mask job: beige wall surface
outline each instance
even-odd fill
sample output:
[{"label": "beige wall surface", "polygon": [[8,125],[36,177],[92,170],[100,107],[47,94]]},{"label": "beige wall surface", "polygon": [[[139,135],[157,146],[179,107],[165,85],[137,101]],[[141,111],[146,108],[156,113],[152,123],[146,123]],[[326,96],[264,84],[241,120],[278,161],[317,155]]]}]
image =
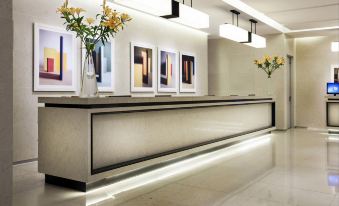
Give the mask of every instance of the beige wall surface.
[{"label": "beige wall surface", "polygon": [[325,103],[326,89],[326,83],[331,81],[331,65],[339,65],[339,53],[331,52],[331,41],[339,41],[339,36],[331,36],[329,37],[314,37],[300,38],[296,39],[297,50],[296,67],[297,65],[296,88],[297,93],[296,116],[296,125],[299,126],[315,128],[326,128],[326,107]]},{"label": "beige wall surface", "polygon": [[12,125],[13,119],[13,71],[13,32],[12,9],[12,0],[0,0],[0,23],[1,27],[0,38],[0,60],[1,64],[0,69],[0,206],[7,206],[11,205],[12,193],[12,157],[13,123]]},{"label": "beige wall surface", "polygon": [[[14,105],[14,156],[13,161],[17,161],[37,158],[38,122],[37,96],[66,96],[75,95],[75,93],[32,93],[33,37],[33,23],[40,23],[59,27],[63,27],[63,23],[56,13],[56,9],[63,2],[59,0],[13,0],[14,8]],[[127,12],[132,16],[133,20],[124,31],[120,33],[116,36],[115,47],[116,51],[115,58],[115,81],[115,95],[125,95],[130,94],[130,42],[143,43],[151,44],[155,46],[173,49],[183,52],[187,52],[196,54],[197,60],[197,93],[194,95],[204,95],[208,94],[207,46],[208,41],[206,34],[165,20],[118,6],[114,7],[119,11],[123,11]],[[93,16],[96,9],[100,9],[99,4],[92,0],[83,0],[81,1],[69,1],[76,6],[81,6]]]},{"label": "beige wall surface", "polygon": [[257,49],[225,39],[210,39],[208,47],[209,73],[209,94],[214,95],[241,95],[239,96],[254,94],[257,96],[266,96],[269,92],[267,87],[272,87],[272,91],[277,103],[277,129],[287,129],[287,104],[288,98],[287,85],[287,71],[286,66],[274,73],[271,80],[268,80],[267,75],[256,67],[253,63],[254,60],[260,58],[264,55],[277,55],[285,57],[288,54],[294,56],[294,40],[288,40],[284,35],[280,35],[275,35],[267,36],[267,48],[263,49]]}]

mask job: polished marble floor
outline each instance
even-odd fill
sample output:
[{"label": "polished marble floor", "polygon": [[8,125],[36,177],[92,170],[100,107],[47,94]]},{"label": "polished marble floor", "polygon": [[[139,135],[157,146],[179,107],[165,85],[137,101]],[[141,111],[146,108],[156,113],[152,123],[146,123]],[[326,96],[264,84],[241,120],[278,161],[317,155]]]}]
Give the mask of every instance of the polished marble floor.
[{"label": "polished marble floor", "polygon": [[339,206],[339,135],[330,135],[326,132],[312,131],[304,129],[295,129],[285,132],[275,132],[271,135],[253,139],[253,141],[233,146],[199,160],[202,164],[189,162],[177,165],[177,168],[172,168],[177,173],[171,173],[170,167],[164,172],[142,175],[134,181],[128,181],[94,190],[87,193],[83,193],[44,184],[43,175],[37,173],[37,162],[14,166],[14,194],[13,201],[15,206],[87,206],[91,205],[106,206]]}]

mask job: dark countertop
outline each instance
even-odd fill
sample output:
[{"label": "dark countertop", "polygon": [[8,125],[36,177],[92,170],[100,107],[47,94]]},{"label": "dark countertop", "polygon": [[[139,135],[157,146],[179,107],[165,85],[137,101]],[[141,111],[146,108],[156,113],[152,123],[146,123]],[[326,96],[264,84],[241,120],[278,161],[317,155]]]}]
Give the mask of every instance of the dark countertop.
[{"label": "dark countertop", "polygon": [[90,98],[68,97],[39,97],[38,102],[40,103],[51,104],[74,105],[99,105],[108,104],[112,105],[117,104],[136,104],[149,103],[153,104],[160,103],[158,104],[165,103],[173,103],[177,104],[184,103],[182,104],[193,103],[226,102],[237,102],[260,101],[273,101],[272,97],[243,96],[205,96],[183,97],[171,97],[165,96],[167,97],[108,97]]},{"label": "dark countertop", "polygon": [[339,96],[328,96],[330,95],[324,97],[328,100],[330,100],[339,101]]}]

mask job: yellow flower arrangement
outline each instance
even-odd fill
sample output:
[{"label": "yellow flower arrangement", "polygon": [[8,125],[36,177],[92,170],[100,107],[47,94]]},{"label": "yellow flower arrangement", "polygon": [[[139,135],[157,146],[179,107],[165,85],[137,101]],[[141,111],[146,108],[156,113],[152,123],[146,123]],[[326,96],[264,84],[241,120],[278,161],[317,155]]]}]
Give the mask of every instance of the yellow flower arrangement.
[{"label": "yellow flower arrangement", "polygon": [[[131,17],[127,14],[118,12],[112,9],[106,5],[106,0],[103,0],[102,11],[101,13],[97,14],[95,18],[90,17],[86,18],[82,13],[86,11],[82,8],[72,7],[69,6],[69,0],[65,0],[61,7],[57,9],[57,13],[61,14],[61,18],[65,20],[66,29],[75,32],[85,46],[87,56],[90,55],[95,48],[95,44],[101,41],[104,45],[108,40],[110,35],[114,37],[119,31],[123,29],[127,22],[131,21]],[[94,22],[98,22],[97,24]]]},{"label": "yellow flower arrangement", "polygon": [[85,10],[81,8],[75,8],[75,11],[77,15],[80,15],[81,12],[85,12]]},{"label": "yellow flower arrangement", "polygon": [[90,25],[94,23],[95,21],[95,19],[91,18],[86,18],[87,23]]},{"label": "yellow flower arrangement", "polygon": [[272,73],[281,67],[285,64],[285,59],[282,57],[277,56],[271,57],[269,55],[265,55],[262,59],[254,60],[254,64],[257,65],[258,68],[263,70],[268,76],[268,78],[271,78]]}]

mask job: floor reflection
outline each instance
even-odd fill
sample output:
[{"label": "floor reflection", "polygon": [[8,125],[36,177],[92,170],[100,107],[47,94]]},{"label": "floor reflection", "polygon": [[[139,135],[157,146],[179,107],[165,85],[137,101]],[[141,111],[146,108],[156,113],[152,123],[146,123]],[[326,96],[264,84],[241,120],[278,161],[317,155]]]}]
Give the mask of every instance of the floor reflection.
[{"label": "floor reflection", "polygon": [[331,134],[330,133],[327,142],[327,152],[328,172],[328,185],[334,188],[335,192],[338,193],[339,193],[339,135]]},{"label": "floor reflection", "polygon": [[82,206],[92,205],[113,206],[117,205],[122,206],[257,206],[276,205],[297,206],[335,206],[339,205],[338,187],[339,175],[339,142],[336,136],[323,135],[318,132],[299,129],[283,132],[276,132],[272,135],[262,137],[237,145],[164,168],[86,193],[86,194],[44,184],[42,175],[37,174],[37,163],[15,166],[14,183],[14,206],[30,205],[39,206],[45,205]]}]

